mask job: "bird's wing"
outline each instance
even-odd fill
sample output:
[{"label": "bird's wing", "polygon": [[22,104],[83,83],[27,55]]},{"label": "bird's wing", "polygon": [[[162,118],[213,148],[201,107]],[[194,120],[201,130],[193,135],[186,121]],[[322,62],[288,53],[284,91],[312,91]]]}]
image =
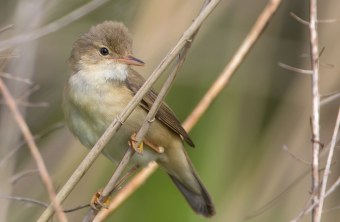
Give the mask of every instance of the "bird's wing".
[{"label": "bird's wing", "polygon": [[[183,128],[174,113],[170,108],[165,102],[163,102],[160,107],[155,117],[170,129],[174,132],[182,136],[185,141],[191,146],[194,147],[194,144],[187,133]],[[132,94],[136,94],[145,81],[143,77],[138,73],[135,71],[131,69],[128,76],[126,80],[126,84],[129,89],[134,93]],[[152,105],[157,97],[157,94],[152,88],[144,97],[140,103],[139,105],[144,109],[147,111],[149,111]]]}]

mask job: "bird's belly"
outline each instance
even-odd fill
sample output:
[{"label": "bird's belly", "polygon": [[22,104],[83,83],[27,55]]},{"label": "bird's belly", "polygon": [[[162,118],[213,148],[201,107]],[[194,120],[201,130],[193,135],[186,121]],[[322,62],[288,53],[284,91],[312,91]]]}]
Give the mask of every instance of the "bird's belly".
[{"label": "bird's belly", "polygon": [[[78,98],[77,103],[73,103],[72,101],[68,101],[67,108],[65,112],[65,117],[73,134],[79,139],[82,144],[88,148],[92,148],[116,116],[122,111],[129,101],[129,98],[124,98],[117,96],[113,99],[103,97],[98,94],[87,95],[86,103],[78,104],[82,100]],[[114,135],[108,143],[102,153],[107,156],[111,160],[115,162],[120,162],[128,147],[128,142],[130,139],[132,134],[137,132],[141,126],[143,121],[146,116],[146,112],[140,108],[136,108],[121,127]],[[134,155],[131,162],[135,165],[143,166],[150,162],[158,159],[160,155],[150,149],[145,148],[143,154],[144,155]]]}]

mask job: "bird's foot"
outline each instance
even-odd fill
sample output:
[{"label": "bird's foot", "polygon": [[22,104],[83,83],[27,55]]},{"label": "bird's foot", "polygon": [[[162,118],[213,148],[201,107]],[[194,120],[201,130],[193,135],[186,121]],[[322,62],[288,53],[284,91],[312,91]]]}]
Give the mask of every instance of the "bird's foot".
[{"label": "bird's foot", "polygon": [[143,152],[143,140],[139,145],[137,144],[136,133],[133,133],[131,136],[129,142],[128,140],[128,145],[133,149],[139,154],[142,154]]},{"label": "bird's foot", "polygon": [[129,146],[133,148],[137,153],[142,154],[143,152],[143,145],[145,144],[153,150],[159,154],[164,153],[164,147],[155,145],[147,140],[144,139],[140,144],[138,147],[137,144],[136,133],[133,133],[129,141],[128,142]]},{"label": "bird's foot", "polygon": [[90,204],[91,208],[97,211],[98,211],[102,208],[108,209],[109,204],[110,202],[110,198],[108,198],[103,202],[100,201],[101,191],[98,191],[92,196]]}]

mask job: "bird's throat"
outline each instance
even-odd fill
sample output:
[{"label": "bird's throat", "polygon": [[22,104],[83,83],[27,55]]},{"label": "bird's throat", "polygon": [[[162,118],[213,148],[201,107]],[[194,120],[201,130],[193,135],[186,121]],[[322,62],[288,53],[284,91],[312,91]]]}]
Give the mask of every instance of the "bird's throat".
[{"label": "bird's throat", "polygon": [[104,76],[107,80],[112,80],[125,81],[126,77],[127,79],[128,71],[128,66],[125,64],[117,63],[113,65],[112,64],[111,69],[105,71]]},{"label": "bird's throat", "polygon": [[83,65],[82,69],[76,73],[77,76],[81,76],[91,82],[96,83],[101,83],[111,81],[117,81],[122,82],[126,80],[128,73],[128,65],[120,63],[114,63],[110,62],[112,63],[100,63],[92,65]]}]

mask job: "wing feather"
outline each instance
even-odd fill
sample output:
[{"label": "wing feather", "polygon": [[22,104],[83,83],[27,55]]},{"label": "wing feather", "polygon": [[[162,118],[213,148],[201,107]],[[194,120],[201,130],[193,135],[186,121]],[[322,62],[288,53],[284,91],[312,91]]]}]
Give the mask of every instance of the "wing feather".
[{"label": "wing feather", "polygon": [[[181,124],[174,113],[167,104],[163,102],[160,107],[155,117],[171,130],[181,136],[190,146],[194,147],[194,144],[187,133],[183,128]],[[128,76],[126,80],[126,86],[130,89],[135,95],[145,81],[141,75],[135,71],[131,69]],[[153,104],[157,97],[157,94],[152,88],[144,97],[139,105],[148,112]]]}]

